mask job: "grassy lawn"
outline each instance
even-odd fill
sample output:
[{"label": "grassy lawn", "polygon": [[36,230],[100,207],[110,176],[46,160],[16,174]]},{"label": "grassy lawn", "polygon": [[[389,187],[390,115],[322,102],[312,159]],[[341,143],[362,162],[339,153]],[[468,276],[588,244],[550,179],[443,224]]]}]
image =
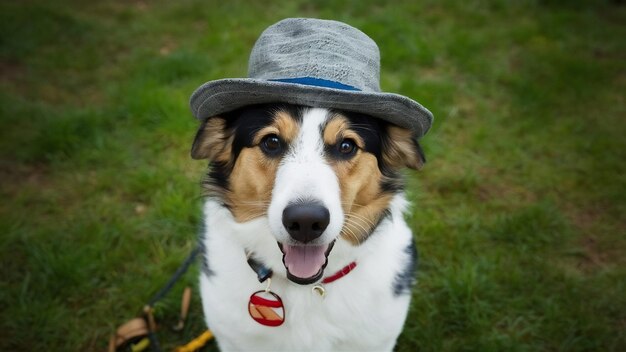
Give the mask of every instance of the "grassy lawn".
[{"label": "grassy lawn", "polygon": [[[0,351],[103,351],[114,327],[135,316],[195,246],[202,198],[199,183],[206,164],[189,159],[189,149],[197,125],[186,103],[193,89],[210,79],[245,76],[249,51],[261,30],[282,18],[299,16],[338,19],[360,28],[376,40],[382,51],[382,89],[411,96],[433,111],[436,123],[423,141],[429,162],[421,172],[407,174],[413,210],[409,217],[420,251],[420,270],[406,327],[398,342],[397,351],[626,351],[626,6],[610,1],[408,1],[388,5],[373,1],[212,1],[177,1],[32,1],[0,2]],[[168,350],[200,333],[204,329],[198,297],[194,297],[189,326],[181,333],[161,331],[162,346]],[[197,264],[156,311],[163,326],[175,323],[183,284],[196,286]]]}]

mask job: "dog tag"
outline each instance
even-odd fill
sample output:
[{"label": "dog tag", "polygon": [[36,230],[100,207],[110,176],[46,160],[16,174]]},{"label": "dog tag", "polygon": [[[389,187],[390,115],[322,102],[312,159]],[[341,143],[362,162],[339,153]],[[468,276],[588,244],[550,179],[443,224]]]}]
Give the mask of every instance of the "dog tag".
[{"label": "dog tag", "polygon": [[262,290],[254,293],[250,296],[248,307],[249,314],[258,323],[265,326],[276,327],[282,325],[285,319],[285,309],[281,298],[276,294],[268,290]]}]

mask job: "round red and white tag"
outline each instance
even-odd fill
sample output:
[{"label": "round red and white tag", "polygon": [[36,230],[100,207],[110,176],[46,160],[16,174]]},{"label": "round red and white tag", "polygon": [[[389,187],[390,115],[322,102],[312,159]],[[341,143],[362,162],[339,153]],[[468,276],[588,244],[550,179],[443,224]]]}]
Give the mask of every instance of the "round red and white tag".
[{"label": "round red and white tag", "polygon": [[276,327],[282,325],[285,319],[285,309],[281,298],[276,294],[270,291],[261,290],[254,293],[250,296],[248,307],[249,314],[258,323],[265,326]]}]

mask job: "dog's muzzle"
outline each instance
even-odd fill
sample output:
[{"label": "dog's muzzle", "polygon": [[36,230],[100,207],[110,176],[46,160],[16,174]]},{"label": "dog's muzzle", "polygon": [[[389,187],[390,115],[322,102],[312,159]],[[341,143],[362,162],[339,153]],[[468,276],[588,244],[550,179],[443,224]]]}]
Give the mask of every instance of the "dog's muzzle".
[{"label": "dog's muzzle", "polygon": [[330,214],[328,209],[319,203],[309,202],[289,204],[284,210],[282,216],[282,222],[291,239],[290,243],[278,243],[283,255],[283,262],[287,270],[287,277],[292,281],[299,284],[308,284],[316,282],[322,277],[324,269],[327,263],[327,258],[333,246],[334,242],[323,244],[319,244],[314,241],[321,237],[330,222]]}]

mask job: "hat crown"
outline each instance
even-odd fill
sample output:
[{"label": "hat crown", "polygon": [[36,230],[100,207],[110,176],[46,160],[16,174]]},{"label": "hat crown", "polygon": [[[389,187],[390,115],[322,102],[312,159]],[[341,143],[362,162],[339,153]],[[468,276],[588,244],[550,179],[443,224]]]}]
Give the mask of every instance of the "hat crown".
[{"label": "hat crown", "polygon": [[363,91],[380,92],[380,56],[378,47],[372,39],[358,29],[338,21],[303,18],[290,18],[281,21],[267,28],[255,43],[250,56],[248,72],[248,78],[271,80],[278,80],[302,78],[312,78],[335,82]]}]

